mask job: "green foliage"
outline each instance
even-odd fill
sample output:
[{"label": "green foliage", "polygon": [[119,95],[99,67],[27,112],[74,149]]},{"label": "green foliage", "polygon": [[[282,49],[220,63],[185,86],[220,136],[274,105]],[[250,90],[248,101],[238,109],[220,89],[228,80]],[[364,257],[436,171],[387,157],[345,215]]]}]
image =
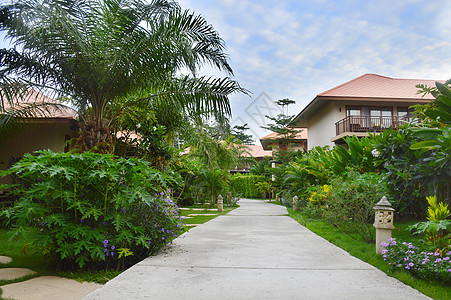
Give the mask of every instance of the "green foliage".
[{"label": "green foliage", "polygon": [[270,158],[269,157],[265,157],[260,161],[256,161],[254,165],[251,167],[250,172],[253,175],[263,175],[267,177],[268,178],[270,178],[271,170],[272,167],[271,166]]},{"label": "green foliage", "polygon": [[205,194],[210,200],[210,204],[213,205],[215,202],[219,194],[226,194],[228,191],[230,176],[229,172],[226,170],[205,168],[199,171],[199,177],[197,181],[198,186],[202,189]]},{"label": "green foliage", "polygon": [[410,243],[403,242],[403,243],[398,242],[394,239],[390,239],[389,243],[383,243],[383,246],[387,248],[382,251],[383,257],[389,264],[392,269],[400,269],[407,270],[417,277],[421,278],[437,280],[443,284],[447,284],[451,283],[451,278],[450,274],[451,266],[451,257],[448,256],[440,257],[440,253],[436,252],[423,251],[418,247]]},{"label": "green foliage", "polygon": [[413,151],[410,146],[416,142],[416,138],[406,125],[397,131],[389,130],[385,130],[378,135],[372,137],[375,149],[379,152],[378,160],[383,161],[383,167],[384,181],[387,186],[388,195],[392,204],[399,215],[413,216],[418,217],[424,215],[425,207],[424,199],[429,193],[427,182],[429,177],[421,170],[422,162],[421,158],[424,151]]},{"label": "green foliage", "polygon": [[430,251],[437,251],[443,254],[448,253],[451,249],[450,245],[451,241],[450,234],[449,234],[451,227],[451,221],[446,219],[450,214],[448,207],[448,205],[441,202],[437,203],[437,197],[435,196],[426,197],[429,204],[427,211],[427,217],[428,221],[416,223],[409,228],[417,234],[423,235],[425,238],[424,243],[429,246]]},{"label": "green foliage", "polygon": [[437,203],[437,198],[434,194],[434,196],[425,197],[428,202],[429,206],[427,212],[427,219],[430,221],[436,221],[445,220],[450,214],[450,210],[448,209],[448,205],[441,202]]},{"label": "green foliage", "polygon": [[18,199],[13,206],[2,212],[8,218],[16,235],[23,235],[32,238],[33,244],[58,265],[63,268],[81,268],[86,265],[93,267],[110,267],[112,263],[119,263],[117,249],[127,249],[127,253],[134,253],[127,259],[128,263],[133,263],[155,252],[178,235],[181,226],[176,207],[165,192],[170,184],[174,184],[175,177],[169,174],[163,174],[152,168],[148,162],[136,158],[127,159],[92,153],[54,153],[50,151],[38,151],[36,155],[26,154],[23,159],[6,171],[2,171],[1,175],[16,174],[21,181],[21,185],[12,186],[10,192],[16,195]]},{"label": "green foliage", "polygon": [[253,138],[252,134],[246,134],[245,132],[250,129],[247,123],[243,124],[245,125],[235,125],[232,130],[231,133],[234,137],[240,141],[241,141],[241,143],[246,145],[250,145],[254,144]]},{"label": "green foliage", "polygon": [[372,153],[373,145],[371,138],[362,138],[360,139],[355,136],[351,136],[344,139],[347,145],[348,150],[340,146],[336,146],[331,150],[329,151],[323,148],[316,148],[314,152],[322,166],[323,167],[332,171],[336,176],[341,174],[351,167],[355,169],[361,173],[366,172],[373,172],[377,170],[379,166],[379,163]]},{"label": "green foliage", "polygon": [[258,184],[265,183],[267,182],[265,176],[259,175],[246,175],[236,174],[232,176],[231,183],[231,187],[233,191],[242,197],[249,198],[258,198],[262,195],[261,188],[259,188]]},{"label": "green foliage", "polygon": [[355,171],[349,171],[343,176],[334,178],[330,181],[330,185],[314,186],[309,188],[308,201],[304,207],[300,207],[301,210],[313,217],[320,217],[325,221],[337,228],[340,231],[350,236],[355,239],[362,240],[369,243],[374,241],[374,229],[372,225],[374,218],[374,213],[373,206],[384,195],[385,191],[381,184],[382,176],[374,173],[367,173],[361,174]]},{"label": "green foliage", "polygon": [[421,162],[420,171],[423,175],[423,179],[433,190],[431,193],[438,195],[439,199],[449,201],[451,193],[451,95],[451,81],[448,80],[445,84],[436,81],[436,88],[431,88],[423,86],[417,86],[423,89],[419,93],[431,93],[434,97],[431,103],[424,106],[417,105],[416,113],[420,113],[423,120],[422,127],[418,127],[410,129],[419,140],[411,146],[411,149],[416,150],[421,153]]},{"label": "green foliage", "polygon": [[160,125],[154,120],[141,111],[132,113],[131,112],[124,115],[119,122],[120,131],[119,132],[120,136],[116,139],[115,154],[124,157],[128,157],[130,156],[143,158],[151,162],[153,166],[162,169],[167,166],[176,155],[178,150],[170,146],[166,139],[168,131],[164,126]]}]

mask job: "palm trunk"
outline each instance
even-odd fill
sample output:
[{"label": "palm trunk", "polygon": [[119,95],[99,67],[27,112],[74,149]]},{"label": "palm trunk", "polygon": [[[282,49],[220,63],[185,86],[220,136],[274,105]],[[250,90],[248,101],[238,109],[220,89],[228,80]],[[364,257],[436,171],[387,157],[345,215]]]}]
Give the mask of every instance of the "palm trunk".
[{"label": "palm trunk", "polygon": [[87,121],[80,125],[79,137],[76,142],[75,149],[82,152],[88,151],[92,151],[98,153],[113,153],[114,149],[114,129],[105,127],[95,121]]}]

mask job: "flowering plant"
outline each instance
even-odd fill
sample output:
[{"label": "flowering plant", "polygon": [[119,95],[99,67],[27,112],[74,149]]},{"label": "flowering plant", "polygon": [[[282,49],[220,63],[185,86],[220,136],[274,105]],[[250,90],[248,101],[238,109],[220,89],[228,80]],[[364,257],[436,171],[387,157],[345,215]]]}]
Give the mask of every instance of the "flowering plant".
[{"label": "flowering plant", "polygon": [[411,243],[403,242],[399,242],[394,239],[390,239],[388,243],[384,243],[380,244],[386,249],[382,250],[383,259],[388,262],[388,263],[392,269],[403,269],[408,271],[419,278],[434,279],[447,283],[451,283],[451,260],[450,256],[441,257],[440,252],[432,252],[424,251]]},{"label": "flowering plant", "polygon": [[91,153],[56,153],[49,151],[40,151],[33,155],[27,155],[7,171],[1,172],[0,175],[16,174],[22,184],[10,186],[10,190],[18,198],[13,206],[1,213],[9,217],[9,221],[17,234],[26,234],[33,238],[33,242],[48,257],[62,268],[81,268],[87,264],[94,268],[110,267],[112,263],[117,263],[117,267],[124,266],[124,261],[127,257],[127,264],[131,264],[152,254],[168,243],[181,232],[181,222],[176,204],[172,202],[167,193],[168,185],[174,182],[174,178],[153,169],[148,162],[137,158],[123,159],[112,155]]}]

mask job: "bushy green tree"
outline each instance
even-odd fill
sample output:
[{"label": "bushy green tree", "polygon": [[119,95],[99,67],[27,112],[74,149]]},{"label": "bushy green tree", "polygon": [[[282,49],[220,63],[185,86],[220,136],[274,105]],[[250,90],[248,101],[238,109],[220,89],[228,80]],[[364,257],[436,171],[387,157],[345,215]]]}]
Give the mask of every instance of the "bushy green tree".
[{"label": "bushy green tree", "polygon": [[[19,84],[51,91],[54,97],[68,99],[79,111],[82,122],[80,138],[78,143],[82,151],[95,148],[99,151],[111,152],[115,130],[113,126],[117,116],[126,108],[153,102],[163,103],[168,108],[177,108],[179,113],[202,114],[230,114],[230,106],[228,97],[231,93],[244,91],[237,82],[226,78],[183,76],[175,75],[181,70],[189,70],[193,76],[201,66],[209,65],[232,74],[224,48],[224,42],[216,31],[203,17],[181,9],[177,3],[169,0],[154,0],[149,3],[141,0],[124,1],[118,0],[86,0],[52,1],[24,0],[1,5],[0,10],[0,28],[12,41],[13,48],[0,50],[0,71],[2,88]],[[1,120],[9,120],[11,116],[1,101],[0,114],[7,116]],[[17,116],[20,109],[14,111]],[[114,106],[117,101],[121,104]]]}]

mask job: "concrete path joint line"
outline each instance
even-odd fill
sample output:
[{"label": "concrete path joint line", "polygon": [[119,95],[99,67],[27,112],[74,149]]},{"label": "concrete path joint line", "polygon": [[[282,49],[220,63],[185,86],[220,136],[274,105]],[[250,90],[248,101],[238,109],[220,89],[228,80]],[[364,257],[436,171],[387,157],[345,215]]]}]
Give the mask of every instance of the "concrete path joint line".
[{"label": "concrete path joint line", "polygon": [[[229,267],[217,266],[219,267],[211,266],[178,266],[179,268],[194,269],[233,269],[240,270],[238,269],[249,270],[300,270],[300,271],[304,270],[327,271],[345,270],[348,271],[367,271],[369,270],[374,271],[374,268],[319,268],[305,268],[299,267],[295,268],[283,267],[262,267],[258,268],[254,267]],[[153,265],[137,266],[138,267],[147,267],[149,266],[161,268],[174,268],[174,266],[161,265],[151,264]]]}]

